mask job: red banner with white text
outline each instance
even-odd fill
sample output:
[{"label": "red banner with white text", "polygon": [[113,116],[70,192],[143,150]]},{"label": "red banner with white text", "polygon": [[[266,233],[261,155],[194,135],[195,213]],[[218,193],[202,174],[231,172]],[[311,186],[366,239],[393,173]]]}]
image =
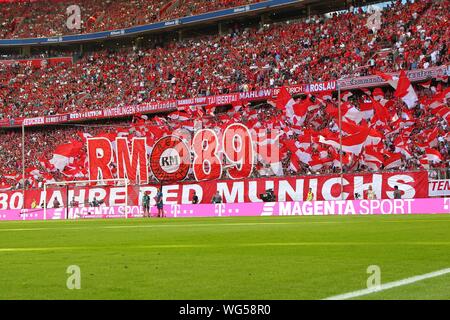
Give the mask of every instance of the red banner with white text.
[{"label": "red banner with white text", "polygon": [[[343,185],[343,196],[341,192],[341,179],[339,175],[305,176],[278,178],[235,180],[220,180],[201,182],[187,182],[163,186],[164,204],[190,204],[194,190],[202,203],[210,203],[214,194],[218,191],[222,197],[225,203],[248,202],[259,202],[262,194],[269,189],[273,190],[278,201],[305,201],[310,187],[315,200],[354,200],[357,193],[360,199],[366,198],[368,187],[372,186],[377,199],[393,199],[395,185],[400,191],[403,199],[422,198],[428,198],[428,175],[426,171],[416,172],[386,173],[374,174],[365,173],[361,174],[345,174],[342,179]],[[67,204],[67,199],[74,201],[82,206],[87,206],[94,198],[108,206],[116,206],[125,204],[125,200],[128,196],[128,205],[139,205],[144,193],[148,191],[153,204],[159,185],[149,185],[141,186],[128,186],[127,190],[122,186],[94,186],[78,187],[70,186],[56,189],[48,189],[46,200],[50,209],[56,198],[61,205]],[[32,208],[32,204],[39,207],[44,201],[44,190],[27,190],[24,197],[22,191],[8,191],[0,193],[0,210],[20,209],[24,203],[26,208]]]}]

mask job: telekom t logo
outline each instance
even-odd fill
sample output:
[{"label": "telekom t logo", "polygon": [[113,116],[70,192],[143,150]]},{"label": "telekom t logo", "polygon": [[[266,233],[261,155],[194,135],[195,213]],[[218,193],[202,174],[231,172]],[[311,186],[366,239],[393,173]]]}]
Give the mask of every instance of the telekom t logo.
[{"label": "telekom t logo", "polygon": [[444,210],[448,210],[446,211],[450,212],[450,198],[444,198]]},{"label": "telekom t logo", "polygon": [[215,207],[215,212],[219,217],[222,216],[222,215],[225,211],[225,204],[216,204]]},{"label": "telekom t logo", "polygon": [[175,205],[171,205],[171,212],[175,218],[176,216],[177,218],[177,215],[181,212],[180,207],[180,205],[176,204]]}]

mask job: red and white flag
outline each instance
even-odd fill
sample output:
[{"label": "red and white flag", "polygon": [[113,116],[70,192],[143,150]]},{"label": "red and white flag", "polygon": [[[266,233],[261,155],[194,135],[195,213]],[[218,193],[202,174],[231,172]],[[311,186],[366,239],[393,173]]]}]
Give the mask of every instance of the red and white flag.
[{"label": "red and white flag", "polygon": [[418,99],[417,95],[415,92],[413,87],[404,70],[400,71],[400,76],[397,85],[396,89],[395,96],[402,99],[409,109],[411,109],[415,106]]},{"label": "red and white flag", "polygon": [[286,88],[282,87],[277,97],[276,102],[276,108],[284,111],[286,115],[292,124],[297,125],[302,125],[306,117],[307,112],[310,104],[310,98],[306,99],[304,102],[297,104],[291,96]]},{"label": "red and white flag", "polygon": [[17,173],[7,173],[3,175],[5,178],[9,179],[14,180],[19,177],[19,174]]},{"label": "red and white flag", "polygon": [[12,187],[12,185],[7,183],[8,182],[3,181],[0,185],[0,191],[7,191],[11,189]]},{"label": "red and white flag", "polygon": [[395,96],[402,99],[408,107],[409,109],[413,108],[418,100],[418,98],[404,70],[403,69],[400,73],[399,77],[390,75],[380,72],[376,72],[376,74],[386,81],[395,89],[396,89]]},{"label": "red and white flag", "polygon": [[171,113],[167,116],[171,119],[174,120],[182,121],[185,121],[190,119],[190,117],[188,113],[183,111],[175,111]]},{"label": "red and white flag", "polygon": [[438,108],[434,110],[433,110],[432,114],[433,113],[438,116],[447,121],[447,123],[450,123],[450,107],[444,106],[442,106]]},{"label": "red and white flag", "polygon": [[439,151],[436,150],[432,148],[425,148],[425,153],[427,158],[429,162],[438,162],[442,161],[442,156]]},{"label": "red and white flag", "polygon": [[401,154],[399,153],[395,154],[390,154],[388,158],[384,161],[384,169],[393,169],[398,168],[402,165]]},{"label": "red and white flag", "polygon": [[62,172],[66,166],[74,161],[74,157],[81,155],[81,151],[83,144],[79,142],[78,143],[73,141],[72,143],[64,144],[57,147],[53,153],[53,157],[49,162],[54,165],[55,168]]},{"label": "red and white flag", "polygon": [[419,162],[420,162],[421,167],[427,170],[429,169],[429,162],[426,156],[425,155],[421,158],[420,158]]},{"label": "red and white flag", "polygon": [[384,163],[384,160],[383,153],[378,151],[375,147],[371,146],[366,146],[364,152],[364,161],[368,161],[377,163],[380,165]]},{"label": "red and white flag", "polygon": [[382,89],[380,88],[375,88],[372,94],[373,98],[377,101],[381,101],[379,100],[384,99],[384,93]]},{"label": "red and white flag", "polygon": [[348,101],[348,99],[352,96],[354,95],[349,91],[346,91],[342,93],[341,98],[344,101]]},{"label": "red and white flag", "polygon": [[[357,155],[361,153],[362,148],[366,142],[367,138],[369,134],[369,130],[367,129],[352,135],[347,136],[342,138],[342,151],[352,153]],[[319,138],[319,142],[325,144],[330,145],[334,147],[339,150],[340,144],[339,138],[329,136],[325,137],[321,135]]]},{"label": "red and white flag", "polygon": [[323,160],[322,160],[318,158],[314,158],[314,159],[310,161],[309,166],[312,171],[319,171],[323,166]]}]

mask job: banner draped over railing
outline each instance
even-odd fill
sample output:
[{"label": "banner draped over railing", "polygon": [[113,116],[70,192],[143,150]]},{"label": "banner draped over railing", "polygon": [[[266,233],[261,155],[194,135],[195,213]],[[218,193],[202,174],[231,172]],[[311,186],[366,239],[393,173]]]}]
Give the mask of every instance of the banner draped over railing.
[{"label": "banner draped over railing", "polygon": [[[297,216],[356,215],[398,215],[421,214],[450,214],[450,198],[434,198],[432,199],[395,199],[342,201],[319,201],[285,202],[249,203],[228,204],[166,205],[164,209],[166,218],[214,217],[259,216]],[[143,218],[143,210],[142,206],[124,206],[110,207],[104,206],[93,208],[67,208],[49,209],[44,213],[43,209],[31,210],[0,210],[0,220],[51,220],[74,219],[84,219],[133,218]],[[156,217],[157,212],[156,207],[151,207],[151,216]]]},{"label": "banner draped over railing", "polygon": [[[372,186],[377,199],[393,199],[395,185],[400,190],[403,199],[422,198],[428,198],[428,175],[426,171],[418,172],[387,173],[373,174],[369,173],[355,174],[343,174],[343,194],[341,194],[341,180],[339,175],[315,175],[279,178],[259,178],[240,180],[218,180],[199,182],[186,182],[163,185],[164,203],[169,204],[188,204],[192,202],[192,196],[195,191],[201,203],[210,203],[217,190],[225,203],[261,202],[261,194],[272,188],[278,201],[301,201],[306,200],[310,187],[314,195],[314,200],[354,200],[357,193],[362,199],[366,198],[368,187]],[[145,192],[148,192],[153,206],[159,184],[129,186],[126,193],[124,186],[91,186],[47,189],[46,201],[51,208],[55,198],[62,205],[74,200],[81,205],[89,206],[94,197],[108,206],[118,206],[125,205],[126,194],[128,197],[128,206],[140,205]],[[0,192],[0,210],[31,208],[43,204],[45,193],[40,189],[25,190],[25,204],[23,191],[12,191]]]}]

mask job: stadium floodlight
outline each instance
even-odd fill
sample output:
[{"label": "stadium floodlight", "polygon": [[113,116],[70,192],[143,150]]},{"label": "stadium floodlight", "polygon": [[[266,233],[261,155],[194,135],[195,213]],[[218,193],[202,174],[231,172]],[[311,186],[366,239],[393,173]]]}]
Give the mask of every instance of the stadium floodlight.
[{"label": "stadium floodlight", "polygon": [[[94,184],[97,186],[101,186],[108,185],[109,182],[114,182],[114,186],[123,186],[125,193],[125,212],[127,212],[128,202],[128,187],[130,183],[129,179],[100,179],[98,180],[89,180],[67,181],[61,181],[57,182],[55,181],[49,182],[45,182],[43,187],[44,197],[44,202],[43,200],[44,208],[44,220],[47,220],[47,186],[52,186],[66,187],[66,204],[63,204],[66,211],[66,218],[68,218],[69,198],[69,185],[75,185],[75,187],[80,186],[84,186],[90,184]],[[125,214],[125,217],[128,218],[128,214]]]}]

